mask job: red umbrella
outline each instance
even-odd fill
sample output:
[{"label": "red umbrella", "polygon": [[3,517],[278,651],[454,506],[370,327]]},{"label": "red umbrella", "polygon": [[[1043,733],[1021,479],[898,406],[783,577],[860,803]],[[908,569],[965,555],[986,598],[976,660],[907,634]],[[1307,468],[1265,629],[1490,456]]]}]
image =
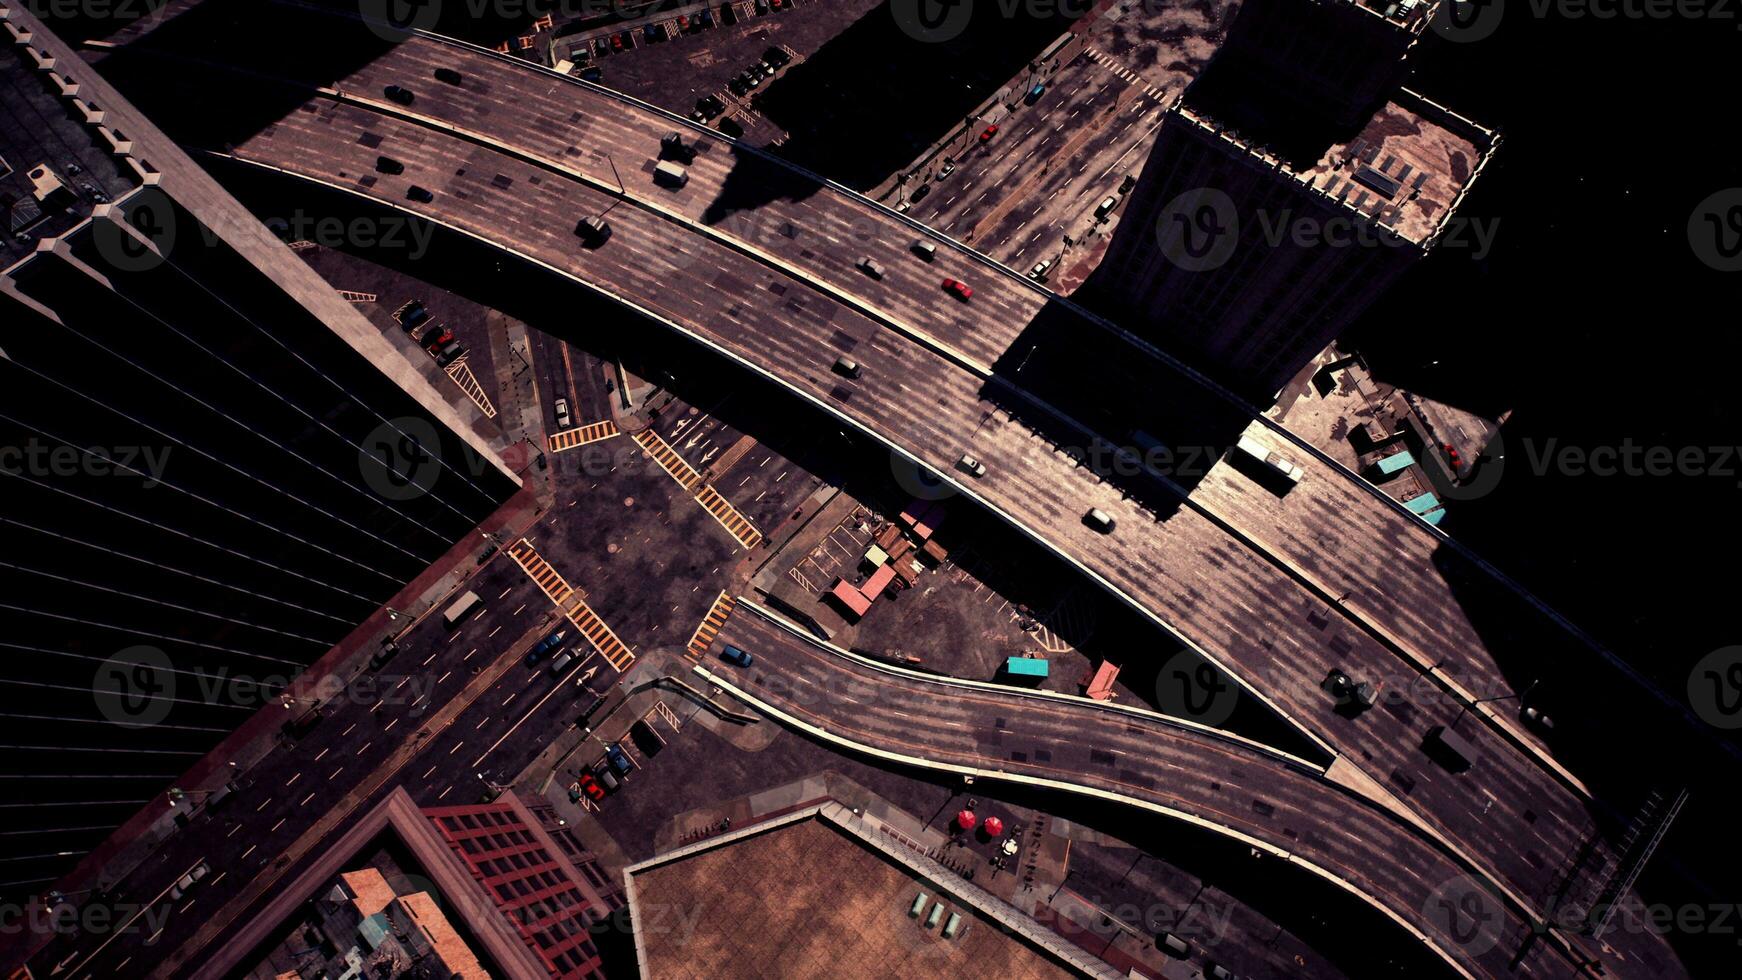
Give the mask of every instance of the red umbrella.
[{"label": "red umbrella", "polygon": [[965,809],[959,812],[956,818],[956,822],[961,829],[966,830],[971,830],[977,825],[977,816],[971,811]]},{"label": "red umbrella", "polygon": [[991,837],[996,838],[1001,836],[1004,828],[1001,819],[995,816],[991,816],[986,819],[984,823],[984,832]]}]

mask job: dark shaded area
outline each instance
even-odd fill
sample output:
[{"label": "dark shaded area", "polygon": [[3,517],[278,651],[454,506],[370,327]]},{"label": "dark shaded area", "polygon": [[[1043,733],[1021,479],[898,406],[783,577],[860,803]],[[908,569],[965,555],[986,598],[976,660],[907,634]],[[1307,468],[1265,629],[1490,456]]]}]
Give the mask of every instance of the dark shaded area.
[{"label": "dark shaded area", "polygon": [[791,135],[778,149],[784,158],[859,190],[869,189],[911,161],[924,148],[953,129],[993,91],[1017,74],[1072,22],[1051,4],[1017,5],[1008,18],[998,4],[979,7],[959,35],[943,41],[922,40],[907,31],[887,3],[871,11],[802,62],[794,65],[753,99],[754,108]]}]

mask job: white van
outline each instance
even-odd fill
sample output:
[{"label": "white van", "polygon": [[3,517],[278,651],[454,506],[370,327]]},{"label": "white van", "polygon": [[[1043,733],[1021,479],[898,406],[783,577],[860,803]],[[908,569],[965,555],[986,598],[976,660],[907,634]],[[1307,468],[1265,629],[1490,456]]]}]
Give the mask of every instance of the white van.
[{"label": "white van", "polygon": [[654,176],[656,183],[675,189],[685,186],[688,180],[688,176],[685,168],[671,161],[660,161],[655,168]]}]

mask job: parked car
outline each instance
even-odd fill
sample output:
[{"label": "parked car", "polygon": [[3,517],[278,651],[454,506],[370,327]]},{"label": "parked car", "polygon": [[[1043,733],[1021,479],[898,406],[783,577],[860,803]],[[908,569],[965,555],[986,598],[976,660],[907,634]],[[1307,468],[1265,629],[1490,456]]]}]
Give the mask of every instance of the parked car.
[{"label": "parked car", "polygon": [[1051,266],[1051,260],[1042,260],[1033,267],[1028,274],[1030,278],[1036,281],[1045,281],[1048,272]]},{"label": "parked car", "polygon": [[971,300],[973,293],[972,288],[962,281],[951,278],[947,278],[942,281],[942,288],[951,293],[964,302]]},{"label": "parked car", "polygon": [[615,792],[621,787],[621,782],[608,763],[602,762],[593,769],[592,773],[605,789],[611,792]]},{"label": "parked car", "polygon": [[557,398],[554,403],[554,409],[555,421],[559,428],[566,429],[572,425],[569,404],[566,398]]},{"label": "parked car", "polygon": [[605,753],[605,759],[613,771],[620,776],[624,776],[633,771],[634,766],[619,745],[613,744],[607,747]]},{"label": "parked car", "polygon": [[783,49],[776,46],[772,46],[764,52],[763,61],[775,69],[782,67],[791,62],[791,55]]},{"label": "parked car", "polygon": [[603,75],[602,68],[596,65],[585,67],[578,76],[583,80],[597,84],[601,83]]},{"label": "parked car", "polygon": [[721,654],[721,660],[741,668],[749,668],[753,662],[753,658],[751,654],[735,646],[727,644]]},{"label": "parked car", "polygon": [[415,100],[415,94],[410,90],[398,85],[387,85],[384,90],[385,97],[399,105],[410,106]]},{"label": "parked car", "polygon": [[997,133],[1000,128],[995,124],[990,124],[981,133],[978,138],[980,143],[984,144],[990,142]]},{"label": "parked car", "polygon": [[430,330],[420,342],[425,350],[433,354],[454,341],[453,330],[446,328]]},{"label": "parked car", "polygon": [[1031,105],[1038,101],[1045,91],[1045,85],[1037,83],[1028,92],[1026,98],[1026,102]]},{"label": "parked car", "polygon": [[937,174],[937,179],[940,180],[947,178],[955,171],[956,165],[953,160],[946,160],[940,168]]},{"label": "parked car", "polygon": [[643,36],[648,42],[653,43],[659,42],[665,40],[665,35],[660,25],[654,24],[649,24],[644,26]]},{"label": "parked car", "polygon": [[586,796],[595,801],[603,800],[606,794],[599,782],[591,773],[583,772],[578,781],[579,786]]}]

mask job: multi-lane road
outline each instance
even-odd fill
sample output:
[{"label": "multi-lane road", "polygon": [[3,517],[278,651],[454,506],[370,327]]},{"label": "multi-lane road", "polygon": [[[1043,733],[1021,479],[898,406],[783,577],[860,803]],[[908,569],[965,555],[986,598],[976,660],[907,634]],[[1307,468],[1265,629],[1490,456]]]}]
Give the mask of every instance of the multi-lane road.
[{"label": "multi-lane road", "polygon": [[[155,71],[151,89],[172,132],[238,159],[417,212],[554,269],[646,310],[947,474],[963,451],[989,462],[988,475],[965,489],[1251,684],[1247,691],[1274,704],[1466,847],[1527,902],[1544,903],[1596,826],[1579,791],[1544,763],[1545,748],[1508,716],[1481,705],[1462,725],[1483,756],[1478,768],[1455,779],[1427,763],[1417,746],[1429,726],[1457,723],[1468,695],[1493,697],[1522,683],[1510,661],[1526,634],[1535,648],[1564,651],[1562,671],[1597,662],[1594,654],[1553,625],[1502,638],[1493,649],[1465,607],[1547,622],[1475,561],[1332,465],[1252,420],[1250,409],[981,257],[846,192],[623,98],[474,49],[421,36],[381,51],[310,89],[305,70],[256,45],[208,38],[202,50],[153,49],[149,35],[134,66],[201,65],[226,50],[251,52],[231,94],[249,103],[283,102],[287,113],[262,129],[203,107],[211,76],[182,91]],[[1141,427],[1176,446],[1215,450],[1249,429],[1294,454],[1307,476],[1284,497],[1262,489],[1210,451],[1191,480],[1106,479],[1061,446],[1088,444],[1092,430],[1120,443]],[[1354,721],[1339,716],[1316,684],[1333,665],[1404,689],[1429,672],[1419,692]],[[649,177],[661,135],[675,129],[698,146],[684,189],[659,189]],[[601,249],[584,250],[572,233],[577,216],[607,212],[616,234]],[[1079,522],[1091,505],[1117,517],[1117,532],[1102,538]],[[856,382],[828,372],[835,355],[849,352],[866,370]],[[970,280],[977,294],[966,304],[938,288],[944,275]],[[1091,406],[1064,377],[1106,377]],[[416,102],[397,106],[381,94],[390,83],[413,88]],[[936,260],[924,263],[907,247],[920,236],[937,244]],[[459,67],[466,81],[455,87],[433,81],[434,68]],[[876,280],[856,268],[861,257],[874,257],[886,272]],[[379,154],[405,165],[401,175],[374,172]],[[435,193],[428,205],[405,200],[413,183]],[[1070,419],[1016,385],[1070,406]],[[301,79],[288,89],[262,76]]]},{"label": "multi-lane road", "polygon": [[[1473,890],[1466,866],[1397,816],[1337,783],[1314,765],[1250,742],[1141,710],[1117,708],[1101,702],[934,677],[875,663],[820,643],[742,599],[714,646],[730,643],[754,655],[750,669],[737,669],[710,657],[698,671],[776,718],[837,744],[914,765],[1088,793],[1155,810],[1243,840],[1354,892],[1427,942],[1467,977],[1574,976],[1576,965],[1495,896]],[[1446,915],[1446,899],[1462,918]]]},{"label": "multi-lane road", "polygon": [[[617,673],[558,618],[551,602],[513,561],[500,554],[459,589],[478,592],[483,606],[451,631],[443,625],[440,605],[403,635],[397,656],[318,705],[319,720],[247,770],[220,803],[206,800],[188,825],[158,846],[151,857],[110,888],[104,900],[112,909],[138,908],[137,916],[120,928],[86,934],[60,934],[30,959],[35,975],[92,978],[175,974],[180,967],[202,963],[209,948],[281,879],[316,852],[331,831],[399,785],[424,806],[476,801],[492,781],[512,778],[558,731],[571,723],[586,692],[608,688]],[[559,624],[570,630],[567,645],[578,655],[559,677],[546,663],[530,668],[521,659],[526,650]],[[178,896],[172,890],[178,878],[201,862],[211,869],[206,877]],[[306,717],[317,705],[292,701],[282,711],[286,721]]]}]

